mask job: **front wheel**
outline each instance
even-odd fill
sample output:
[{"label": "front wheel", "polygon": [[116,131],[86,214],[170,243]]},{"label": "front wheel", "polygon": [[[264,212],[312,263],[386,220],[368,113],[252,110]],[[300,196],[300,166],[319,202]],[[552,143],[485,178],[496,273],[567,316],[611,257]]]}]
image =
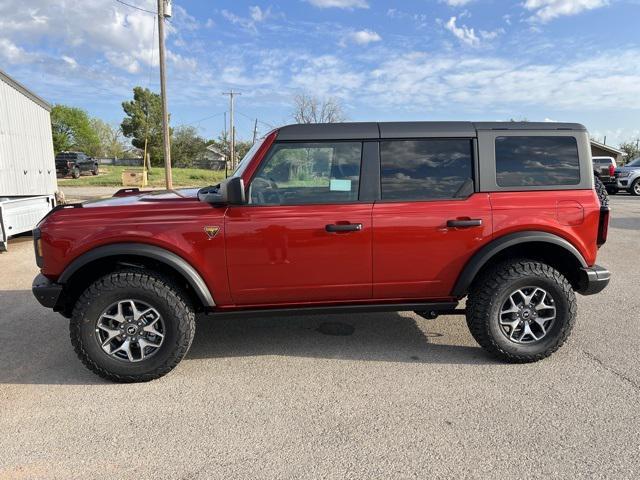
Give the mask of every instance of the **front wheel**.
[{"label": "front wheel", "polygon": [[529,260],[520,260],[502,263],[490,269],[474,282],[467,301],[467,323],[473,336],[480,345],[491,354],[505,361],[516,363],[534,362],[549,356],[561,346],[569,335],[575,322],[577,307],[574,291],[565,277],[559,272],[547,264]]},{"label": "front wheel", "polygon": [[629,193],[632,195],[636,196],[640,196],[640,178],[639,178],[634,181],[629,189]]},{"label": "front wheel", "polygon": [[80,177],[81,173],[79,168],[78,167],[74,167],[72,170],[71,175],[73,179],[77,179]]},{"label": "front wheel", "polygon": [[154,273],[144,273],[137,271],[118,271],[105,276],[96,281],[79,297],[74,309],[70,325],[71,341],[77,354],[86,367],[101,377],[118,382],[136,382],[153,380],[166,374],[176,366],[189,350],[195,331],[195,317],[193,308],[184,294],[169,279]]}]

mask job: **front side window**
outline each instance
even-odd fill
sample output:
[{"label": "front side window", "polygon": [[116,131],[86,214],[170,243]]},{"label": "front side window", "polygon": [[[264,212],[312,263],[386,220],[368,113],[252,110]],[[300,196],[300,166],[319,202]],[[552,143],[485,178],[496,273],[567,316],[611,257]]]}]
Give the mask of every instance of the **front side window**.
[{"label": "front side window", "polygon": [[551,186],[560,185],[574,185],[580,183],[580,167],[576,137],[566,136],[510,136],[508,137],[497,137],[495,143],[496,173],[497,185],[504,187]]},{"label": "front side window", "polygon": [[271,205],[340,203],[358,201],[358,196],[362,150],[362,142],[316,142],[312,143],[290,143],[274,144],[250,185],[250,203]]},{"label": "front side window", "polygon": [[473,167],[472,144],[470,139],[426,139],[422,140],[403,140],[383,141],[380,146],[381,166],[381,200],[425,200],[448,199],[465,197],[473,193]]}]

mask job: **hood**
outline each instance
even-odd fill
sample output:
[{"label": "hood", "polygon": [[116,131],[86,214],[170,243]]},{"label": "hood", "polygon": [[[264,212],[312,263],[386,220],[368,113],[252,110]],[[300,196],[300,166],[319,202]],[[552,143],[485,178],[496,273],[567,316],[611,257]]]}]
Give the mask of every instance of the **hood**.
[{"label": "hood", "polygon": [[155,203],[178,202],[192,201],[197,200],[197,196],[198,188],[186,188],[188,189],[148,191],[138,193],[119,195],[115,194],[112,198],[107,198],[87,201],[82,204],[83,208],[124,206],[145,204],[152,205]]}]

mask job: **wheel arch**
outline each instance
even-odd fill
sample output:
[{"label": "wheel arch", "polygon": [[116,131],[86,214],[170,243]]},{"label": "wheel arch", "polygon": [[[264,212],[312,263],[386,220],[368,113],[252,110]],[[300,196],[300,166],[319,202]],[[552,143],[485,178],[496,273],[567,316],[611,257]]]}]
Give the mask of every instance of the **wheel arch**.
[{"label": "wheel arch", "polygon": [[168,276],[181,283],[187,293],[196,304],[203,308],[210,308],[216,305],[212,295],[203,278],[189,262],[179,255],[160,247],[146,244],[128,243],[120,243],[98,247],[83,254],[72,261],[56,281],[64,286],[67,291],[65,297],[66,305],[61,305],[57,310],[65,311],[69,309],[84,288],[101,276],[123,267],[130,267],[153,270]]},{"label": "wheel arch", "polygon": [[452,296],[457,297],[465,296],[474,280],[488,267],[508,258],[526,258],[543,261],[561,272],[569,281],[575,289],[579,288],[581,280],[580,276],[581,268],[587,268],[588,264],[578,249],[567,240],[551,233],[539,231],[524,231],[505,235],[494,240],[475,253],[467,263],[458,278],[452,290]]}]

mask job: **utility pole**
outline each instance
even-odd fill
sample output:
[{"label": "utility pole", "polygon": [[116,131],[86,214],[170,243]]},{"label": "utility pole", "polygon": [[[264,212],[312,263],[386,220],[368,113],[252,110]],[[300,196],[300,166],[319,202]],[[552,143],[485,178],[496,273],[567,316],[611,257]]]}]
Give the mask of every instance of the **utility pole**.
[{"label": "utility pole", "polygon": [[165,17],[171,17],[171,0],[158,0],[158,18],[159,50],[160,79],[162,108],[163,136],[165,168],[166,188],[169,190],[173,190],[171,164],[170,140],[169,117],[167,103],[165,62],[165,40],[164,25]]},{"label": "utility pole", "polygon": [[223,92],[223,95],[229,95],[230,103],[230,129],[229,127],[230,135],[230,158],[232,170],[235,170],[236,165],[235,150],[235,137],[234,114],[234,96],[242,94],[239,92],[234,92],[232,88],[229,92]]},{"label": "utility pole", "polygon": [[254,125],[253,135],[253,139],[252,144],[254,144],[256,143],[257,135],[257,129],[258,119],[256,118]]}]

